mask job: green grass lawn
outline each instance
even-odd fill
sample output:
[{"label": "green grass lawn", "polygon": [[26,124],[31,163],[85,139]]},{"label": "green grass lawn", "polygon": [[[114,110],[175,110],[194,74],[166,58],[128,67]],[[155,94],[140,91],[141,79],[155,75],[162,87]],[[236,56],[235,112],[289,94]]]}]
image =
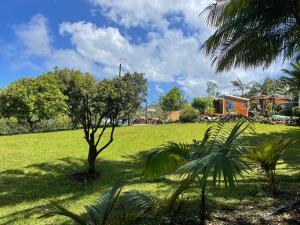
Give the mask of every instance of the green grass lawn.
[{"label": "green grass lawn", "polygon": [[[58,216],[44,221],[36,219],[44,209],[43,207],[51,200],[56,200],[73,211],[84,213],[84,204],[93,203],[99,197],[104,190],[113,185],[116,180],[121,180],[125,186],[125,190],[134,189],[140,189],[151,192],[161,197],[176,185],[176,181],[171,179],[163,179],[156,181],[145,180],[141,175],[142,164],[138,157],[139,153],[144,152],[168,141],[179,141],[191,143],[193,139],[201,139],[207,126],[206,124],[171,124],[167,125],[152,125],[123,127],[116,130],[115,139],[112,145],[99,156],[96,167],[101,174],[101,178],[90,184],[81,184],[67,178],[74,172],[84,170],[87,156],[87,147],[81,130],[10,136],[0,136],[0,224],[63,224],[67,220]],[[243,221],[248,221],[292,199],[297,191],[300,192],[300,128],[277,125],[267,125],[255,124],[258,135],[276,135],[283,134],[298,140],[286,153],[278,168],[279,189],[282,193],[276,199],[267,192],[267,185],[263,176],[254,171],[248,174],[241,181],[237,191],[230,193],[222,189],[209,190],[209,206],[213,211],[212,217],[214,221],[223,220],[231,220],[231,217],[239,218]],[[250,137],[253,144],[257,140],[257,136]]]}]

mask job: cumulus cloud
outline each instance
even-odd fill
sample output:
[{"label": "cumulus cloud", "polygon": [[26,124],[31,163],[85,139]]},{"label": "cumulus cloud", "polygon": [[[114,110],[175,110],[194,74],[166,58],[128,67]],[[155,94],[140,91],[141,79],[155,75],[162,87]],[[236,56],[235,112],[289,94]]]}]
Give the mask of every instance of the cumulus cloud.
[{"label": "cumulus cloud", "polygon": [[4,53],[10,62],[11,66],[16,69],[25,68],[29,68],[35,71],[43,71],[53,69],[55,66],[72,68],[76,69],[80,69],[87,72],[90,71],[96,71],[94,62],[91,61],[82,56],[76,51],[72,49],[58,49],[53,46],[51,35],[49,31],[47,18],[40,14],[33,16],[29,22],[22,24],[13,27],[17,38],[16,42],[6,46],[6,50]]},{"label": "cumulus cloud", "polygon": [[[74,68],[93,73],[100,78],[114,76],[118,70],[119,58],[128,58],[124,70],[144,72],[148,80],[156,82],[177,82],[190,97],[205,95],[206,84],[208,80],[216,82],[221,93],[227,93],[232,92],[233,88],[230,81],[238,77],[247,82],[254,80],[259,80],[266,74],[272,76],[278,72],[282,66],[279,62],[273,64],[268,70],[264,71],[260,68],[253,70],[236,69],[224,74],[216,74],[215,69],[211,66],[210,59],[201,53],[201,47],[204,40],[211,34],[212,30],[206,27],[204,17],[199,17],[199,13],[207,6],[207,0],[189,0],[185,1],[177,0],[154,1],[138,0],[119,1],[115,0],[89,0],[94,6],[93,13],[95,17],[99,12],[111,20],[117,22],[118,26],[99,26],[90,22],[81,21],[75,22],[64,22],[59,25],[59,32],[71,41],[73,48],[67,49],[58,49],[53,46],[52,37],[47,25],[47,19],[41,15],[36,15],[27,23],[15,27],[15,31],[19,41],[23,46],[23,51],[18,57],[22,58],[21,62],[30,64],[32,57],[38,57],[42,68],[51,68],[55,66]],[[139,43],[133,33],[129,37],[120,31],[120,27],[126,32],[128,28],[135,30],[136,26],[142,28],[145,32],[146,39]],[[156,91],[161,92],[161,88],[157,84]]]}]

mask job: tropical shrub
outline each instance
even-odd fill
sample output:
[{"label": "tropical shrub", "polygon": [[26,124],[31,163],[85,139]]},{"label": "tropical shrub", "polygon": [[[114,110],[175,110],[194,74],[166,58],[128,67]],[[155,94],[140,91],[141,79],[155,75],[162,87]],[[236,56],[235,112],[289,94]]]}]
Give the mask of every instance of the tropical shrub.
[{"label": "tropical shrub", "polygon": [[213,103],[213,99],[209,97],[205,97],[203,98],[194,98],[192,102],[192,105],[195,109],[200,110],[198,111],[203,114],[208,110],[206,109],[212,108],[214,107]]},{"label": "tropical shrub", "polygon": [[191,106],[187,104],[183,107],[185,108],[180,112],[180,114],[179,118],[180,122],[194,122],[198,117],[198,111],[196,110]]},{"label": "tropical shrub", "polygon": [[[226,188],[235,188],[238,175],[242,176],[244,170],[248,168],[247,163],[241,159],[247,147],[244,137],[248,129],[253,130],[252,124],[247,119],[241,118],[236,124],[221,122],[211,125],[206,131],[202,141],[194,141],[194,145],[189,145],[181,143],[177,144],[172,142],[156,149],[147,154],[145,163],[144,172],[147,177],[152,177],[172,173],[182,178],[182,183],[187,187],[196,184],[200,190],[200,203],[199,218],[201,223],[204,224],[206,216],[206,189],[208,177],[212,177],[213,186],[220,185],[222,180]],[[188,188],[185,188],[178,191],[178,196]]]},{"label": "tropical shrub", "polygon": [[277,183],[275,179],[277,162],[281,158],[283,154],[294,141],[293,139],[282,137],[273,137],[271,138],[262,140],[257,142],[257,145],[252,150],[247,153],[245,157],[251,162],[260,166],[261,170],[265,173],[269,181],[270,187],[271,190],[273,194],[277,194]]}]

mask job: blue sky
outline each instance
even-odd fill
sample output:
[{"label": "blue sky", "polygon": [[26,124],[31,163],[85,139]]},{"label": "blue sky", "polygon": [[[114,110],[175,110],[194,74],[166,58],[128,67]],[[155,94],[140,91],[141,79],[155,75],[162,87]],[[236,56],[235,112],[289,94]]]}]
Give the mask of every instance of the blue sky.
[{"label": "blue sky", "polygon": [[252,70],[235,69],[223,74],[216,74],[214,68],[210,64],[210,59],[203,55],[200,49],[203,42],[214,30],[206,26],[204,18],[197,16],[209,2],[205,0],[155,0],[151,1],[141,0],[42,0],[3,0],[0,9],[0,87],[4,87],[11,82],[25,76],[36,76],[50,70],[55,66],[72,68],[91,73],[99,79],[114,76],[118,72],[119,57],[128,59],[123,65],[123,71],[133,71],[144,72],[149,82],[149,102],[155,102],[164,93],[174,86],[178,86],[190,97],[205,95],[205,85],[208,80],[215,81],[218,85],[221,93],[231,93],[233,89],[229,82],[237,77],[247,82],[254,80],[260,80],[267,76],[277,77],[281,74],[280,69],[284,67],[281,61],[276,62],[266,70],[259,68]]}]

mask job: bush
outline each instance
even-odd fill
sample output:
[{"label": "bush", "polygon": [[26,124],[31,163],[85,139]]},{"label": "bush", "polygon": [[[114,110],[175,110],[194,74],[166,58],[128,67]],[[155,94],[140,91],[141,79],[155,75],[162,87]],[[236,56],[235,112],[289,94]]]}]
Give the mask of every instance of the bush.
[{"label": "bush", "polygon": [[207,112],[207,110],[212,109],[210,108],[214,108],[213,99],[209,97],[204,97],[206,98],[194,98],[192,102],[192,105],[194,108],[199,110],[199,112],[203,114]]},{"label": "bush", "polygon": [[0,135],[8,135],[24,133],[28,133],[30,128],[23,124],[19,124],[17,120],[18,119],[12,118],[6,119],[2,118],[1,120],[0,118]]},{"label": "bush", "polygon": [[[34,132],[41,132],[52,131],[61,130],[72,129],[73,125],[71,120],[68,116],[64,115],[60,115],[55,118],[56,119],[43,120],[39,123],[36,126],[33,131]],[[29,133],[30,131],[29,127],[25,124],[21,123],[18,122],[16,118],[11,118],[7,119],[3,118],[4,119],[0,119],[0,135],[8,135],[25,133]]]},{"label": "bush", "polygon": [[294,109],[293,107],[294,115],[294,116],[299,117],[300,117],[300,107],[295,107]]},{"label": "bush", "polygon": [[289,116],[293,116],[293,110],[291,109],[283,109],[279,111],[279,115]]},{"label": "bush", "polygon": [[194,122],[198,117],[198,111],[194,109],[191,105],[186,105],[182,111],[181,110],[179,118],[180,122],[186,123],[184,122]]}]

